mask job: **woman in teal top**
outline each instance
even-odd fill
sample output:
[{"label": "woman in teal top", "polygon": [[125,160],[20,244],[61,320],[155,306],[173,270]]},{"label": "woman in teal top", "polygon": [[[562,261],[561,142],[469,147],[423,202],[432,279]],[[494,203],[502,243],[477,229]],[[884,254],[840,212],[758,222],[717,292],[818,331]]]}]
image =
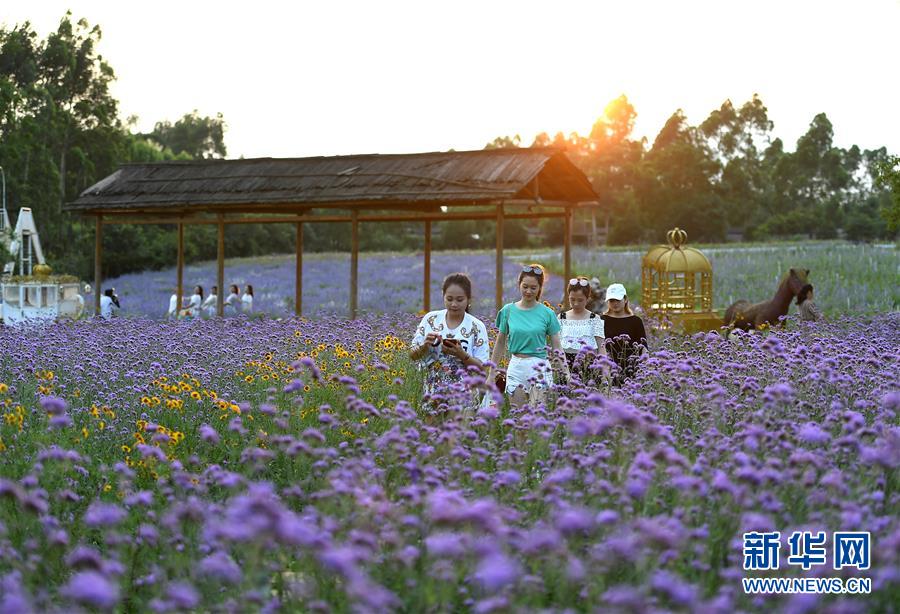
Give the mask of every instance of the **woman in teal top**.
[{"label": "woman in teal top", "polygon": [[536,263],[523,267],[518,276],[518,288],[521,294],[519,301],[505,305],[497,315],[496,324],[499,331],[491,360],[497,366],[508,351],[511,357],[506,372],[505,392],[512,394],[511,400],[513,405],[520,406],[527,400],[534,403],[545,399],[545,393],[552,383],[551,370],[558,369],[568,381],[569,375],[567,363],[555,356],[548,361],[547,350],[548,341],[553,350],[561,352],[560,325],[555,313],[539,301],[547,277],[544,268]]}]

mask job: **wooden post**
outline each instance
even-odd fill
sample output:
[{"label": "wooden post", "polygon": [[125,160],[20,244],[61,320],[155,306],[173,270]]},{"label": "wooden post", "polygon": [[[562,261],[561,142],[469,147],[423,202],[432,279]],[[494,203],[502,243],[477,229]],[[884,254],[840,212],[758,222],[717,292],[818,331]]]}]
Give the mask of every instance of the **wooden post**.
[{"label": "wooden post", "polygon": [[176,315],[176,320],[182,309],[183,289],[184,248],[184,227],[183,223],[177,223],[177,271],[176,294],[177,298]]},{"label": "wooden post", "polygon": [[503,204],[497,205],[496,232],[496,253],[495,276],[495,304],[497,311],[503,306],[503,237],[504,217]]},{"label": "wooden post", "polygon": [[610,219],[610,212],[608,206],[605,213],[605,245],[609,246]]},{"label": "wooden post", "polygon": [[424,299],[423,304],[426,313],[430,311],[430,291],[431,269],[431,220],[424,221],[425,226],[424,267],[424,281],[423,285]]},{"label": "wooden post", "polygon": [[299,318],[302,314],[302,275],[303,253],[303,223],[299,221],[296,225],[296,251],[295,274],[295,315]]},{"label": "wooden post", "polygon": [[564,276],[566,285],[571,277],[571,254],[572,222],[572,209],[567,207],[565,211],[564,224]]},{"label": "wooden post", "polygon": [[[102,276],[102,216],[98,214],[96,218],[95,235],[95,258],[94,267],[95,271],[94,286],[94,299],[95,315],[100,315],[100,303]],[[20,302],[20,305],[25,304]]]},{"label": "wooden post", "polygon": [[218,317],[224,317],[224,224],[224,214],[218,213],[218,235],[217,258],[217,282],[218,286],[217,299],[217,304],[216,308]]},{"label": "wooden post", "polygon": [[358,227],[359,225],[358,219],[359,217],[358,210],[354,209],[351,213],[351,264],[350,287],[350,315],[351,319],[356,319],[358,307],[358,267],[359,245]]}]

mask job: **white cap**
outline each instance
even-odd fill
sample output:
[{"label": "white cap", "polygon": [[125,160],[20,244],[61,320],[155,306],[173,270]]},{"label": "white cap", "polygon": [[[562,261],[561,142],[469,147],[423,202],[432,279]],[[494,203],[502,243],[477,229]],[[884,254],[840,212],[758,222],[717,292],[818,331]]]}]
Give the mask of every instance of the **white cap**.
[{"label": "white cap", "polygon": [[621,300],[625,298],[626,294],[626,289],[622,284],[618,283],[614,283],[609,285],[606,291],[606,300],[612,299]]}]

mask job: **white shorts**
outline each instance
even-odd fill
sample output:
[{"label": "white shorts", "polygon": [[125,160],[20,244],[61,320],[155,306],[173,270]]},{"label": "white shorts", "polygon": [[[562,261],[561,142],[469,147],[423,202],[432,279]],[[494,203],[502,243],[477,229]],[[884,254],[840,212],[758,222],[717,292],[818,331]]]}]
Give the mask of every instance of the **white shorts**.
[{"label": "white shorts", "polygon": [[511,393],[521,386],[527,392],[531,390],[533,386],[540,388],[549,388],[552,384],[552,368],[549,361],[544,358],[533,357],[523,358],[512,355],[508,365],[505,392]]}]

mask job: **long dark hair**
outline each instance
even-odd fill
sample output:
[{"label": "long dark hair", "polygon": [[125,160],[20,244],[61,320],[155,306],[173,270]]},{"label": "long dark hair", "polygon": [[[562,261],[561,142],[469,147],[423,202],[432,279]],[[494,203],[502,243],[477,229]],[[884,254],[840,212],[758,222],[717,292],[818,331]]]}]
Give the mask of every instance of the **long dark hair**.
[{"label": "long dark hair", "polygon": [[472,299],[472,286],[470,278],[465,273],[453,273],[444,278],[442,285],[442,295],[446,293],[448,288],[452,285],[457,285],[462,288],[468,300],[468,303],[466,307],[466,313],[470,312],[470,310]]},{"label": "long dark hair", "polygon": [[796,304],[799,306],[808,299],[809,293],[815,290],[811,284],[805,284],[800,290],[797,295],[796,300]]},{"label": "long dark hair", "polygon": [[526,266],[526,268],[537,268],[541,271],[540,275],[532,271],[527,271],[523,270],[518,274],[517,287],[522,283],[523,279],[527,276],[533,277],[537,282],[539,286],[538,294],[535,300],[540,301],[542,294],[544,285],[548,276],[545,267],[539,264],[533,263]]},{"label": "long dark hair", "polygon": [[252,285],[248,284],[246,286],[246,293],[250,295],[251,297],[254,296],[253,288]]},{"label": "long dark hair", "polygon": [[202,300],[204,294],[203,287],[199,285],[197,285],[194,289],[199,291],[198,293]]}]

